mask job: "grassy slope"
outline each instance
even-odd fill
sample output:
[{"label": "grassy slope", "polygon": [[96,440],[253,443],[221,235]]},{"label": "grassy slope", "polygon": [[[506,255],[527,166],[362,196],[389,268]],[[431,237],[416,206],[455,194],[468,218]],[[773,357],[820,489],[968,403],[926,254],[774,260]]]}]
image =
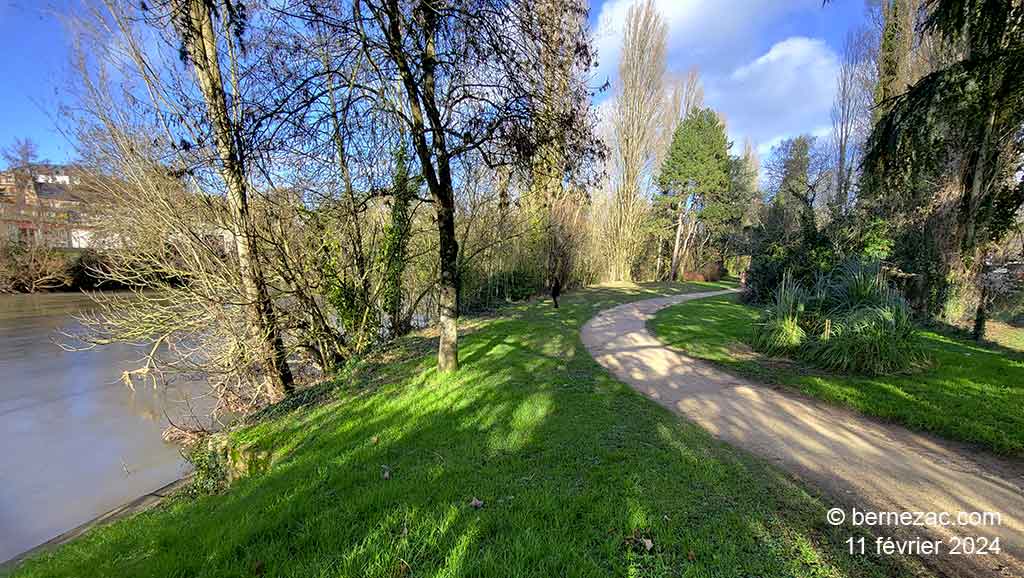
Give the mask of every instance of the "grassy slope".
[{"label": "grassy slope", "polygon": [[1016,325],[999,320],[989,319],[986,331],[986,339],[1008,348],[1018,351],[1024,351],[1024,329]]},{"label": "grassy slope", "polygon": [[[438,378],[433,371],[432,344],[424,338],[406,338],[399,349],[363,369],[359,382],[328,392],[326,402],[285,411],[235,434],[240,441],[273,453],[278,462],[266,473],[241,480],[225,494],[193,500],[178,499],[154,511],[90,532],[86,537],[23,565],[16,576],[504,576],[889,576],[909,574],[908,561],[845,555],[850,528],[832,528],[824,523],[825,504],[770,467],[720,443],[609,377],[589,356],[577,337],[580,326],[601,308],[654,294],[651,290],[605,288],[569,293],[558,311],[545,302],[509,307],[498,318],[471,320],[462,344],[463,369],[456,377]],[[666,291],[707,290],[710,285],[691,285]],[[468,506],[474,496],[486,503],[481,510]],[[382,466],[390,467],[391,480],[382,480]],[[654,541],[647,553],[644,538]]]},{"label": "grassy slope", "polygon": [[713,361],[739,373],[772,383],[791,387],[811,396],[848,406],[860,411],[954,439],[980,443],[999,453],[1018,455],[1024,454],[1024,355],[998,347],[988,348],[932,332],[923,332],[925,343],[934,360],[932,367],[918,374],[874,377],[834,376],[793,364],[769,363],[738,344],[748,341],[758,314],[757,309],[736,303],[736,296],[687,302],[661,311],[651,322],[652,330],[668,343],[698,357]]}]

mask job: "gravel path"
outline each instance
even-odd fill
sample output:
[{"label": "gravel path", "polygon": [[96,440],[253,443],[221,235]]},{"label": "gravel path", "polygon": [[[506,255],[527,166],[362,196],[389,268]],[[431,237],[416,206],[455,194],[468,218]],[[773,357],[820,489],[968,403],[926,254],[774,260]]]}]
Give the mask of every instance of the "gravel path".
[{"label": "gravel path", "polygon": [[[1024,463],[1001,458],[971,447],[916,433],[791,393],[740,378],[664,345],[647,330],[646,323],[661,308],[689,300],[724,294],[731,291],[716,291],[651,299],[610,308],[591,319],[581,331],[582,341],[595,359],[619,379],[707,430],[714,436],[768,460],[824,491],[828,507],[840,507],[848,518],[854,507],[861,511],[906,512],[949,512],[955,518],[959,512],[997,512],[1002,518],[997,526],[912,526],[875,528],[875,535],[892,536],[903,543],[916,538],[942,541],[941,554],[920,556],[931,566],[947,575],[1024,577]],[[956,541],[976,537],[999,538],[1000,554],[951,555]],[[866,544],[868,551],[874,551],[878,544]]]}]

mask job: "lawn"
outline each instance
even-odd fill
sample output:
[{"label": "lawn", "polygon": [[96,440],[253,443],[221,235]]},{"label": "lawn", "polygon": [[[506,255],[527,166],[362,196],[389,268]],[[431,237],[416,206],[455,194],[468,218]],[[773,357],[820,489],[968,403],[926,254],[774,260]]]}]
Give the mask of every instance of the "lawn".
[{"label": "lawn", "polygon": [[361,366],[348,380],[319,392],[320,400],[277,407],[266,418],[232,434],[252,452],[269,452],[274,463],[266,472],[241,479],[223,494],[194,499],[178,498],[150,512],[96,530],[58,550],[27,561],[15,576],[270,576],[494,576],[901,576],[921,572],[915,560],[847,555],[846,539],[860,531],[826,525],[824,513],[830,505],[769,465],[721,443],[610,377],[592,360],[579,341],[579,327],[602,308],[661,293],[709,290],[710,284],[595,289],[568,293],[557,311],[547,301],[507,307],[496,316],[466,320],[461,345],[463,369],[452,378],[435,375],[431,339],[414,335]]},{"label": "lawn", "polygon": [[853,408],[861,412],[952,439],[978,443],[1000,454],[1024,455],[1024,354],[996,345],[982,347],[970,341],[932,332],[923,332],[924,343],[934,362],[929,368],[919,373],[876,377],[837,376],[779,360],[768,360],[752,352],[745,345],[759,316],[758,310],[738,303],[735,295],[686,302],[663,310],[650,322],[651,330],[667,343],[697,357],[709,360],[737,373],[770,383],[789,387],[811,396]]}]

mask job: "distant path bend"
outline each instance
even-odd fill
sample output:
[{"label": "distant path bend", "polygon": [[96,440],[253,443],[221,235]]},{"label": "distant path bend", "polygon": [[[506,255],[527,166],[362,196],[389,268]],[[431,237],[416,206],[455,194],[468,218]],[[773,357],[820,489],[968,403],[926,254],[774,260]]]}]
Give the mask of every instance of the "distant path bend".
[{"label": "distant path bend", "polygon": [[[918,536],[943,539],[945,552],[955,537],[1000,538],[1001,555],[930,557],[926,562],[951,575],[1024,577],[1024,463],[1002,459],[963,444],[945,441],[880,422],[827,404],[736,377],[704,361],[694,359],[664,345],[645,328],[655,312],[680,302],[731,293],[733,289],[656,298],[622,305],[601,312],[584,325],[580,337],[594,359],[623,382],[706,429],[716,437],[747,450],[812,483],[836,500],[835,506],[871,511],[954,512],[998,512],[1002,523],[995,527],[902,528],[904,539]],[[894,535],[892,531],[875,528],[877,535]]]}]

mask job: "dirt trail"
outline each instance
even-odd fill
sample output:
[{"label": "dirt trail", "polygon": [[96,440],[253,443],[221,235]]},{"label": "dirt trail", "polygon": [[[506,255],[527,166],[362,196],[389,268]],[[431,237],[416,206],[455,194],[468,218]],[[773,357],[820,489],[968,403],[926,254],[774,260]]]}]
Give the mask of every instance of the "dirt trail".
[{"label": "dirt trail", "polygon": [[[820,488],[848,517],[854,507],[862,511],[952,512],[997,512],[1002,518],[996,526],[875,528],[875,535],[894,535],[903,540],[919,537],[943,540],[941,556],[921,556],[928,564],[949,575],[1024,577],[1024,465],[1019,461],[1002,459],[974,448],[906,430],[819,402],[740,378],[667,347],[646,330],[646,322],[660,309],[681,302],[730,292],[718,291],[650,299],[612,308],[598,314],[583,327],[580,337],[594,358],[623,382],[705,428],[713,435],[768,460]],[[969,537],[998,538],[1002,554],[950,555],[954,540]]]}]

